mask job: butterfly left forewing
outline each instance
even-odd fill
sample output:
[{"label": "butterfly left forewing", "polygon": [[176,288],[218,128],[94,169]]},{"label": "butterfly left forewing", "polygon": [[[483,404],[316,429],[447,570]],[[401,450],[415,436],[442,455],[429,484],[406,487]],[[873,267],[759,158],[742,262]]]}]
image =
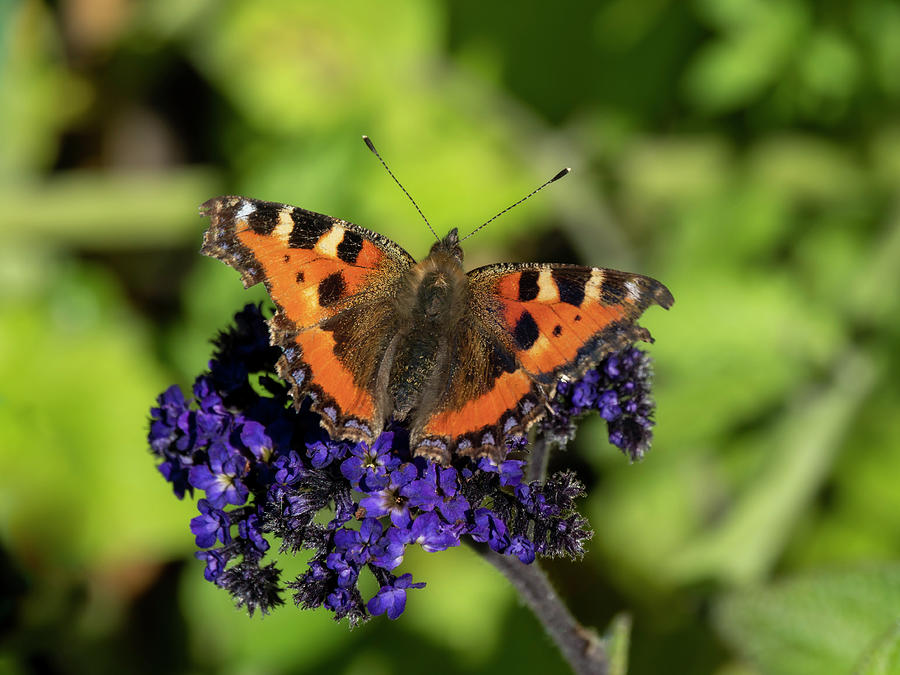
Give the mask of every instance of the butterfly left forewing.
[{"label": "butterfly left forewing", "polygon": [[264,283],[277,309],[269,324],[272,342],[284,351],[278,365],[279,373],[293,385],[292,394],[298,405],[305,395],[311,397],[325,427],[333,437],[372,441],[381,425],[374,391],[376,370],[387,347],[391,327],[393,300],[399,281],[414,261],[402,248],[381,235],[339,219],[287,205],[228,195],[207,201],[200,211],[212,219],[201,252],[220,259],[240,272],[245,286]]}]

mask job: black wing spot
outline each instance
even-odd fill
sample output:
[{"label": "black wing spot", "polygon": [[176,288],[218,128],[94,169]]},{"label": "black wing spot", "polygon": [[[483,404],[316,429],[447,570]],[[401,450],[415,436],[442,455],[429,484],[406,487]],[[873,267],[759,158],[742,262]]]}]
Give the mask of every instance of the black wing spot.
[{"label": "black wing spot", "polygon": [[318,285],[318,299],[320,307],[328,307],[338,302],[343,295],[346,287],[342,272],[336,272],[324,278]]},{"label": "black wing spot", "polygon": [[574,319],[576,322],[582,320],[582,318],[580,314],[579,314],[575,316]]},{"label": "black wing spot", "polygon": [[283,257],[283,262],[285,263],[289,263],[290,261],[290,256],[289,254],[285,254]]},{"label": "black wing spot", "polygon": [[558,337],[562,332],[562,326],[559,324],[557,324],[552,331],[554,336]]},{"label": "black wing spot", "polygon": [[501,346],[497,343],[493,342],[488,360],[488,364],[490,369],[489,377],[492,382],[500,377],[505,373],[512,373],[517,369],[517,365],[514,356],[506,349]]},{"label": "black wing spot", "polygon": [[535,299],[539,293],[539,284],[538,286],[539,271],[535,269],[529,269],[521,272],[519,277],[518,298],[519,301],[530,301]]},{"label": "black wing spot", "polygon": [[349,264],[355,264],[357,258],[363,247],[363,238],[357,233],[350,230],[345,230],[343,238],[336,248],[337,256],[340,260]]},{"label": "black wing spot", "polygon": [[288,241],[290,248],[313,249],[321,237],[332,228],[333,224],[322,217],[296,207],[291,210],[291,218],[295,222]]},{"label": "black wing spot", "polygon": [[556,269],[552,270],[551,275],[558,288],[560,300],[571,305],[578,307],[582,304],[585,296],[585,287],[592,274],[592,269],[579,269]]},{"label": "black wing spot", "polygon": [[299,284],[303,284],[305,280],[305,276],[302,270],[297,272],[296,277],[296,282],[299,286]]},{"label": "black wing spot", "polygon": [[269,204],[263,204],[257,203],[254,211],[248,215],[247,221],[248,225],[253,232],[260,235],[270,235],[274,230],[279,220],[279,208]]},{"label": "black wing spot", "polygon": [[517,321],[513,332],[513,336],[518,347],[522,350],[528,350],[536,341],[539,335],[538,327],[533,317],[530,312],[524,311]]}]

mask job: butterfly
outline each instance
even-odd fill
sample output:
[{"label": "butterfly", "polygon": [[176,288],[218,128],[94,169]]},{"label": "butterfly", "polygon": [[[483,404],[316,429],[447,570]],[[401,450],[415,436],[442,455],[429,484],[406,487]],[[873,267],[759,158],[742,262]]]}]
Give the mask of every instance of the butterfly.
[{"label": "butterfly", "polygon": [[664,284],[644,275],[570,264],[498,263],[465,272],[458,232],[455,228],[432,246],[429,255],[419,262],[391,239],[343,220],[288,205],[235,196],[220,196],[202,204],[201,213],[212,220],[200,251],[239,270],[245,288],[263,282],[277,308],[269,323],[271,342],[282,349],[276,370],[288,382],[297,408],[307,396],[330,437],[372,444],[391,419],[407,423],[413,453],[446,465],[457,455],[503,460],[507,438],[524,433],[550,410],[548,403],[559,380],[578,378],[606,355],[640,340],[652,341],[649,332],[635,321],[653,303],[668,309],[675,300]]}]

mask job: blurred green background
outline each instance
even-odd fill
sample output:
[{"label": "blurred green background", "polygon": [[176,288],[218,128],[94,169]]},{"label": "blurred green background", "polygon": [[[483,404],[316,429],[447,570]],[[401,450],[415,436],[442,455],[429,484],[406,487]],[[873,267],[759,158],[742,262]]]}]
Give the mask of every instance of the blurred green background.
[{"label": "blurred green background", "polygon": [[656,338],[658,424],[654,450],[633,466],[605,441],[603,424],[591,419],[555,464],[575,467],[590,491],[582,507],[596,531],[586,559],[545,566],[580,621],[602,631],[623,611],[632,617],[629,673],[900,673],[900,350],[900,4],[892,0],[642,0],[485,3],[469,0],[296,2],[285,0],[3,0],[0,4],[0,314],[0,672],[391,673],[403,670],[434,673],[565,672],[564,663],[502,577],[468,550],[409,556],[401,569],[426,582],[397,623],[378,618],[352,633],[323,614],[284,607],[269,617],[249,619],[203,577],[187,524],[195,506],[174,499],[146,450],[148,407],[171,381],[187,386],[208,360],[210,337],[261,290],[244,291],[234,270],[197,254],[204,226],[196,205],[217,194],[234,193],[300,205],[362,224],[395,239],[417,257],[426,254],[431,234],[359,139],[368,133],[440,233],[456,225],[465,233],[567,165],[576,172],[479,234],[465,250],[469,267],[501,260],[574,261],[650,274],[668,284],[677,299],[671,313],[651,309],[644,322]]}]

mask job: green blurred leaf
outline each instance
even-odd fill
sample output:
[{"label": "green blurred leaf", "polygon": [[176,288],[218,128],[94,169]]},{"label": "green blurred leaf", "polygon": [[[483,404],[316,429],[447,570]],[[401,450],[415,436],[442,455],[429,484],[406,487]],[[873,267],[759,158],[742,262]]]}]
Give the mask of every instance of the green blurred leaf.
[{"label": "green blurred leaf", "polygon": [[[0,301],[0,458],[5,469],[0,474],[4,539],[13,551],[49,566],[58,565],[90,568],[108,562],[166,556],[191,544],[184,536],[186,518],[193,508],[172,498],[171,491],[156,471],[146,443],[147,419],[154,398],[168,385],[152,354],[145,327],[127,310],[113,281],[91,268],[58,261],[47,286],[29,297],[24,295]],[[154,504],[153,510],[135,514],[141,504]]]},{"label": "green blurred leaf", "polygon": [[868,654],[864,656],[860,665],[855,671],[859,675],[894,675],[900,671],[900,621],[896,621],[881,639],[877,641]]},{"label": "green blurred leaf", "polygon": [[796,577],[771,586],[751,589],[732,594],[719,603],[715,616],[715,625],[726,640],[747,658],[759,664],[763,672],[774,675],[847,673],[862,662],[862,672],[896,672],[876,670],[880,666],[895,658],[897,618],[900,605],[900,567],[891,566],[877,569],[811,574]]},{"label": "green blurred leaf", "polygon": [[724,37],[702,46],[686,73],[686,93],[689,100],[702,110],[714,112],[728,111],[747,105],[777,80],[793,56],[798,44],[806,32],[809,19],[806,4],[795,1],[749,0],[706,0],[701,4],[714,21],[724,28]]},{"label": "green blurred leaf", "polygon": [[618,614],[613,619],[607,629],[604,639],[608,664],[608,675],[627,675],[628,669],[628,655],[630,644],[630,636],[632,624],[631,616],[626,614]]},{"label": "green blurred leaf", "polygon": [[667,572],[683,580],[697,580],[710,576],[732,583],[744,583],[757,580],[768,572],[785,545],[789,535],[829,471],[850,423],[875,381],[874,369],[869,359],[861,353],[849,353],[840,359],[831,384],[809,400],[786,411],[769,464],[754,480],[720,523],[699,535],[666,563]]},{"label": "green blurred leaf", "polygon": [[158,172],[115,172],[73,171],[45,182],[0,182],[0,199],[4,204],[7,217],[4,232],[12,241],[39,242],[52,247],[76,247],[97,249],[146,247],[196,242],[198,247],[205,224],[198,214],[198,205],[218,192],[215,172],[205,168],[181,168]]},{"label": "green blurred leaf", "polygon": [[806,86],[816,97],[816,103],[826,100],[830,102],[832,107],[840,103],[845,103],[856,88],[860,72],[856,53],[846,39],[839,33],[828,29],[815,31],[812,35],[803,53],[800,65],[801,74]]},{"label": "green blurred leaf", "polygon": [[790,135],[773,135],[756,145],[748,159],[748,169],[751,180],[757,181],[764,187],[790,198],[828,204],[836,201],[859,197],[864,177],[852,155],[836,143],[814,136],[794,134]]},{"label": "green blurred leaf", "polygon": [[900,31],[900,6],[891,0],[869,0],[865,2],[855,3],[851,6],[853,26],[858,33],[873,66],[869,74],[875,77],[880,88],[895,99],[900,95],[900,42],[895,37]]},{"label": "green blurred leaf", "polygon": [[18,179],[37,170],[47,168],[55,157],[62,129],[87,108],[91,98],[90,88],[65,69],[61,56],[63,43],[55,28],[53,16],[39,0],[8,0],[0,4],[0,128],[3,140],[0,144],[0,180]]}]

